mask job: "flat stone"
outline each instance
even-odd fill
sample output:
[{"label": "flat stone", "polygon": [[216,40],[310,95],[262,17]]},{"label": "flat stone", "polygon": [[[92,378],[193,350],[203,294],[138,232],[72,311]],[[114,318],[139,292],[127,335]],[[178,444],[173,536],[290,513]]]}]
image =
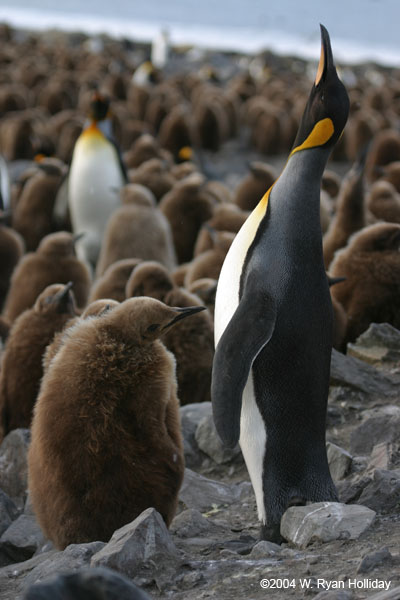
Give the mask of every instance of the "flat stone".
[{"label": "flat stone", "polygon": [[189,469],[185,469],[185,473],[183,483],[180,490],[179,499],[187,508],[195,508],[201,511],[206,511],[214,506],[229,505],[236,502],[240,502],[250,494],[252,493],[252,488],[250,482],[245,482],[230,485],[209,479]]},{"label": "flat stone", "polygon": [[383,442],[378,444],[373,447],[367,469],[372,470],[377,468],[387,470],[395,467],[400,466],[400,442]]},{"label": "flat stone", "polygon": [[371,453],[374,446],[381,443],[389,443],[399,441],[400,423],[400,408],[393,405],[387,405],[387,406],[369,411],[365,411],[364,421],[356,428],[352,431],[350,440],[351,454],[361,454],[366,455]]},{"label": "flat stone", "polygon": [[148,508],[132,522],[115,531],[109,542],[91,559],[91,566],[103,566],[111,568],[132,578],[144,577],[146,581],[155,581],[160,588],[164,587],[166,581],[170,579],[178,564],[180,559],[179,553],[172,540],[164,521],[159,513],[153,508]]},{"label": "flat stone", "polygon": [[195,435],[195,439],[199,448],[207,455],[219,464],[229,463],[241,455],[241,450],[238,444],[232,449],[225,446],[222,443],[215,426],[212,414],[209,414],[201,419],[196,429]]},{"label": "flat stone", "polygon": [[12,521],[16,519],[19,513],[17,508],[14,503],[4,491],[0,489],[0,537],[6,529],[11,525]]},{"label": "flat stone", "polygon": [[354,598],[354,594],[350,591],[342,590],[327,590],[317,594],[316,596],[312,596],[314,600],[351,600]]},{"label": "flat stone", "polygon": [[387,547],[384,547],[379,550],[375,552],[367,554],[363,557],[357,569],[357,574],[368,573],[377,567],[380,567],[385,564],[393,564],[393,557]]},{"label": "flat stone", "polygon": [[2,567],[8,564],[21,562],[30,558],[46,543],[46,539],[43,534],[34,516],[22,514],[18,517],[2,535],[0,538],[0,563]]},{"label": "flat stone", "polygon": [[391,364],[399,364],[400,360],[400,331],[387,323],[378,324],[372,323],[366,331],[358,337],[355,343],[347,345],[347,354],[353,356],[371,364],[381,365],[386,363]]},{"label": "flat stone", "polygon": [[4,439],[0,447],[0,488],[9,495],[18,508],[23,508],[27,494],[27,475],[28,471],[27,464],[27,453],[30,441],[30,433],[29,429],[17,429],[10,432]]},{"label": "flat stone", "polygon": [[266,558],[273,557],[281,553],[281,547],[274,543],[268,541],[262,540],[255,544],[251,552],[247,556],[251,559],[261,559]]},{"label": "flat stone", "polygon": [[125,576],[109,569],[103,567],[101,568],[87,568],[79,570],[75,572],[56,576],[48,580],[34,585],[27,590],[24,595],[22,600],[54,600],[54,598],[77,598],[79,593],[79,598],[103,598],[109,600],[151,600],[147,594]]},{"label": "flat stone", "polygon": [[400,469],[391,470],[375,469],[372,481],[365,487],[359,498],[358,502],[378,512],[386,513],[395,509],[400,504]]},{"label": "flat stone", "polygon": [[175,517],[170,526],[170,532],[181,538],[189,538],[198,536],[203,534],[223,531],[223,528],[215,524],[209,519],[205,517],[196,509],[189,509],[185,510]]},{"label": "flat stone", "polygon": [[322,502],[304,506],[290,507],[284,514],[281,521],[281,535],[297,547],[304,548],[314,541],[327,542],[337,539],[357,539],[373,522],[376,512],[364,506],[349,505],[333,502]]},{"label": "flat stone", "polygon": [[385,396],[398,397],[399,395],[400,374],[394,374],[384,373],[360,360],[351,356],[344,355],[334,349],[333,348],[331,360],[330,386],[343,386],[353,390],[362,392],[368,396],[372,396],[385,397]]},{"label": "flat stone", "polygon": [[350,472],[352,461],[352,457],[347,451],[340,447],[328,441],[327,446],[327,457],[331,475],[335,482],[344,478]]},{"label": "flat stone", "polygon": [[400,586],[395,587],[397,588],[389,589],[390,590],[380,592],[371,596],[368,596],[368,600],[399,600],[400,596]]}]

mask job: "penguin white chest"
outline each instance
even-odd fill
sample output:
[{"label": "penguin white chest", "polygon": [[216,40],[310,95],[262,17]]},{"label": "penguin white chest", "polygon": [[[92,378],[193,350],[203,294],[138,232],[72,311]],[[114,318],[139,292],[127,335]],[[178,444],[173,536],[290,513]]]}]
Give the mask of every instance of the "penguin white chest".
[{"label": "penguin white chest", "polygon": [[[215,306],[215,342],[216,346],[238,306],[239,302],[240,280],[249,248],[254,239],[261,220],[265,214],[266,207],[261,205],[252,212],[236,236],[225,259],[220,275],[218,283]],[[252,370],[243,391],[240,424],[240,435],[239,442],[246,464],[255,494],[259,519],[265,523],[266,518],[263,489],[263,467],[266,445],[266,429],[260,412],[256,403],[252,375]],[[241,342],[239,338],[237,342],[240,346]]]}]

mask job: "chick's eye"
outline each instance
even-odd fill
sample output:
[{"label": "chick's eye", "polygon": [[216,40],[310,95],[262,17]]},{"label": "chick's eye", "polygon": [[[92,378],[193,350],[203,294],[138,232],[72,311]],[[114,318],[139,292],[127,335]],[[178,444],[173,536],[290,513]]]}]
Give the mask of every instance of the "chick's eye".
[{"label": "chick's eye", "polygon": [[159,327],[161,325],[157,324],[153,324],[151,325],[147,328],[148,333],[149,332],[152,332],[156,331]]}]

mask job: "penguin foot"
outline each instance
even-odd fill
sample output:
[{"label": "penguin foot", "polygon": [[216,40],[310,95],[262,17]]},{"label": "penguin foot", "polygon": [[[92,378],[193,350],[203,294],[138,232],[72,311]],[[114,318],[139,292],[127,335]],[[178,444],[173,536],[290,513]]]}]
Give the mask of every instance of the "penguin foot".
[{"label": "penguin foot", "polygon": [[272,524],[262,524],[260,530],[260,541],[269,541],[274,543],[279,544],[286,541],[281,535],[280,530],[280,523],[276,523]]}]

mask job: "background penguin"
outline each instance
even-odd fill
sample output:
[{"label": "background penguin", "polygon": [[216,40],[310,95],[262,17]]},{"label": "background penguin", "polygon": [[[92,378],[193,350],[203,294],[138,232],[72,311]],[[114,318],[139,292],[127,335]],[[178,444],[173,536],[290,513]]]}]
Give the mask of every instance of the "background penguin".
[{"label": "background penguin", "polygon": [[254,161],[249,164],[250,173],[241,180],[235,191],[234,202],[238,207],[245,211],[252,211],[256,206],[267,189],[269,189],[278,176],[275,169],[269,164],[258,161]]},{"label": "background penguin", "polygon": [[144,260],[156,260],[163,264],[169,269],[173,269],[176,264],[176,259],[171,229],[167,219],[157,206],[155,197],[149,189],[137,184],[129,184],[121,189],[121,198],[122,206],[116,209],[108,221],[96,270],[97,276],[101,275],[109,265],[121,259],[128,258],[140,258]]},{"label": "background penguin", "polygon": [[78,139],[75,145],[68,179],[69,209],[74,233],[86,232],[77,246],[77,255],[95,267],[107,221],[114,210],[120,205],[119,190],[126,181],[126,175],[118,152],[115,146],[102,131],[111,128],[99,123],[105,121],[108,113],[108,101],[97,93],[91,105],[89,123]]},{"label": "background penguin", "polygon": [[400,223],[400,196],[395,187],[389,181],[383,180],[378,180],[372,185],[366,201],[367,207],[370,212],[376,219],[385,221],[387,222]]},{"label": "background penguin", "polygon": [[337,253],[330,267],[329,272],[332,277],[345,277],[346,281],[332,287],[332,296],[341,303],[348,316],[348,323],[343,347],[349,342],[353,342],[372,323],[382,323],[387,322],[400,330],[400,285],[400,224],[378,223],[366,227],[352,236],[347,246]]},{"label": "background penguin", "polygon": [[[196,402],[209,401],[212,363],[214,353],[212,320],[208,311],[204,311],[181,325],[178,329],[166,331],[161,339],[166,346],[175,356],[177,365],[176,371],[178,386],[178,397],[181,405]],[[153,262],[144,262],[135,269],[127,282],[126,291],[127,298],[134,296],[149,296],[157,299],[172,307],[187,307],[197,305],[201,306],[201,302],[198,297],[181,288],[175,286],[167,270],[160,264]]]},{"label": "background penguin", "polygon": [[203,307],[171,308],[151,298],[134,298],[126,301],[103,316],[84,320],[67,331],[68,336],[43,378],[32,425],[32,439],[28,457],[30,493],[34,510],[44,534],[60,549],[72,543],[81,543],[99,540],[108,541],[114,531],[135,518],[150,505],[160,512],[168,527],[174,515],[184,469],[183,449],[176,392],[175,360],[158,339],[166,330],[182,319],[200,311]]},{"label": "background penguin", "polygon": [[47,287],[38,297],[33,308],[27,310],[17,318],[10,331],[2,361],[2,368],[0,374],[0,440],[12,430],[20,427],[28,428],[31,422],[33,409],[39,389],[41,378],[43,373],[42,362],[42,357],[46,347],[51,341],[55,333],[61,330],[64,326],[75,314],[75,304],[73,295],[71,291],[72,284],[64,285],[55,284]]},{"label": "background penguin", "polygon": [[214,246],[212,248],[196,256],[189,264],[184,281],[185,287],[187,288],[197,279],[208,277],[206,278],[218,279],[221,268],[227,253],[235,237],[235,233],[226,231],[212,231],[210,228]]},{"label": "background penguin", "polygon": [[370,146],[366,163],[366,173],[368,182],[372,182],[379,178],[380,174],[380,169],[392,162],[400,160],[400,134],[396,131],[392,129],[384,129],[376,134],[373,139]]},{"label": "background penguin", "polygon": [[126,284],[133,270],[136,266],[142,262],[141,259],[134,258],[118,260],[108,267],[102,276],[94,282],[90,292],[88,302],[91,303],[98,299],[109,298],[121,302],[126,299],[125,292]]},{"label": "background penguin", "polygon": [[211,227],[214,230],[237,233],[247,218],[249,213],[243,211],[237,208],[234,204],[228,203],[224,203],[215,207],[214,213],[211,219],[208,220],[200,230],[196,239],[196,243],[194,249],[194,257],[209,249],[213,248],[214,243],[212,237],[211,230],[207,227]]},{"label": "background penguin", "polygon": [[213,319],[214,315],[215,303],[215,298],[217,287],[217,280],[210,278],[200,278],[202,279],[197,279],[191,284],[187,288],[190,293],[194,294],[199,297],[202,302],[208,309]]},{"label": "background penguin", "polygon": [[165,159],[167,155],[166,151],[161,149],[159,144],[153,136],[149,134],[143,134],[135,141],[131,149],[124,153],[124,162],[129,169],[137,168],[143,163],[154,158]]},{"label": "background penguin", "polygon": [[364,166],[361,162],[357,162],[346,176],[342,183],[339,194],[336,206],[336,213],[330,224],[329,228],[325,234],[323,240],[323,249],[325,268],[328,269],[335,253],[339,249],[345,246],[349,237],[355,232],[363,228],[366,224],[366,210],[364,200]]},{"label": "background penguin", "polygon": [[24,253],[24,243],[21,236],[11,228],[7,227],[3,222],[4,214],[0,216],[0,310],[2,309],[8,290],[12,274],[14,269]]},{"label": "background penguin", "polygon": [[325,444],[325,426],[332,342],[332,309],[328,284],[324,268],[319,208],[321,179],[329,154],[340,136],[348,116],[349,104],[347,93],[337,76],[327,31],[321,26],[322,47],[318,69],[290,156],[279,178],[263,197],[237,235],[226,257],[218,283],[215,311],[215,330],[216,350],[213,367],[212,396],[214,419],[218,433],[226,445],[233,446],[239,441],[255,492],[262,538],[281,540],[279,529],[281,516],[290,505],[315,501],[337,501],[337,494],[329,472]]},{"label": "background penguin", "polygon": [[170,164],[163,159],[153,158],[142,163],[137,169],[129,171],[129,182],[143,185],[152,191],[158,202],[166,194],[170,191],[174,184],[175,180],[170,171]]},{"label": "background penguin", "polygon": [[55,230],[55,225],[53,219],[53,210],[58,190],[62,181],[66,174],[67,168],[62,162],[56,159],[42,159],[38,164],[38,168],[33,176],[29,178],[26,184],[23,188],[13,214],[12,222],[14,229],[20,233],[24,239],[27,251],[35,251],[42,238]]},{"label": "background penguin", "polygon": [[188,262],[192,259],[197,236],[202,224],[212,217],[214,207],[216,200],[204,190],[205,179],[202,175],[195,173],[181,181],[177,182],[171,191],[163,197],[159,205],[161,210],[170,222],[178,263]]},{"label": "background penguin", "polygon": [[91,280],[87,266],[75,256],[73,235],[68,232],[57,232],[44,237],[36,252],[26,254],[19,262],[13,274],[4,309],[4,315],[9,321],[13,321],[18,315],[26,309],[32,307],[38,295],[47,286],[53,283],[66,283],[72,280],[74,287],[74,295],[79,309],[85,306],[89,292]]}]

